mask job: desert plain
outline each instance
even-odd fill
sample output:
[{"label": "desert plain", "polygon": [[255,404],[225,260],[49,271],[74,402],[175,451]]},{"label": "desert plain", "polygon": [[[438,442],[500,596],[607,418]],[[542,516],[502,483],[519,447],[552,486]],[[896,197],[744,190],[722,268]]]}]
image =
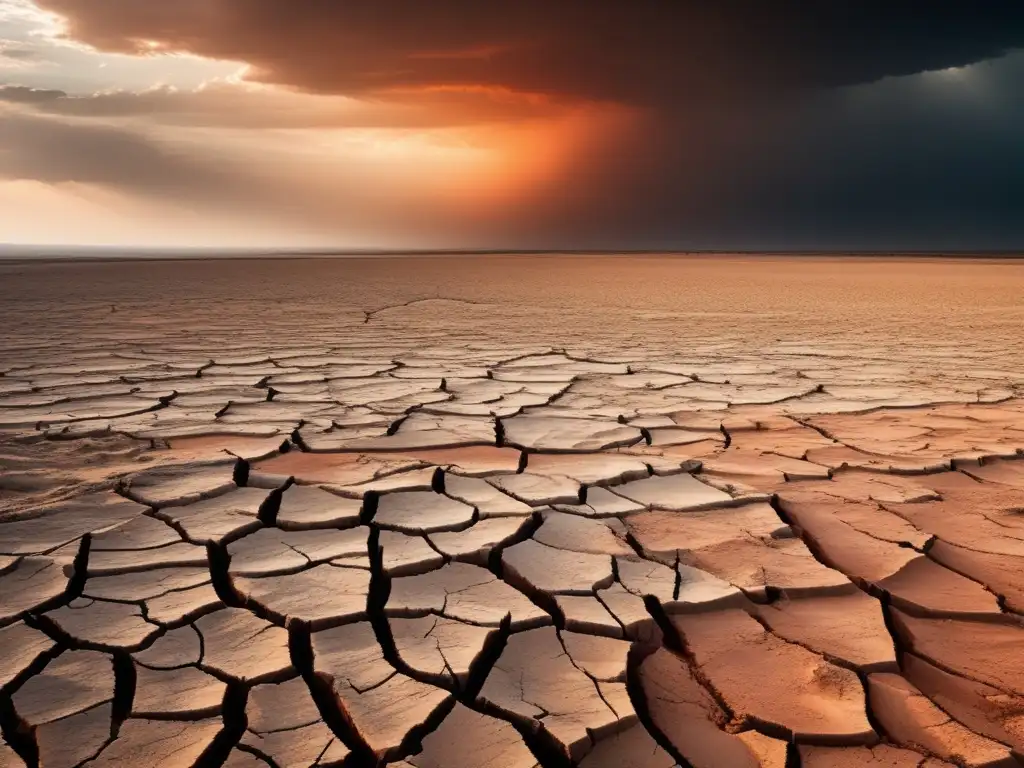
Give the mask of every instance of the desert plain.
[{"label": "desert plain", "polygon": [[0,767],[393,766],[424,768],[926,768],[1024,765],[1024,261],[979,259],[742,256],[515,256],[434,258],[0,262]]}]

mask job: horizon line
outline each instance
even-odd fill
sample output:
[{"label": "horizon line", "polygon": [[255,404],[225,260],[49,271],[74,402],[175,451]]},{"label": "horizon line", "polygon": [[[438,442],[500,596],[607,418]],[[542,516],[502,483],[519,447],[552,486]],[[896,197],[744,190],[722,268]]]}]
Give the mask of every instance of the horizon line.
[{"label": "horizon line", "polygon": [[414,249],[392,248],[313,248],[279,247],[263,248],[244,246],[170,246],[98,245],[45,245],[0,243],[0,262],[32,261],[117,260],[219,258],[264,258],[273,259],[306,258],[419,257],[528,255],[537,256],[620,256],[643,255],[686,256],[741,255],[746,256],[884,256],[978,258],[1024,258],[1024,248],[973,249],[963,248],[782,248],[771,249],[729,248],[619,248],[432,248]]}]

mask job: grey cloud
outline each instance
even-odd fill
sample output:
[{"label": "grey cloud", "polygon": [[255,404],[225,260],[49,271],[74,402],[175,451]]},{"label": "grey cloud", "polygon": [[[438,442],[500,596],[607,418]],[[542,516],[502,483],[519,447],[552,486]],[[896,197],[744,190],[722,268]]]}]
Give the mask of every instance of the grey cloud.
[{"label": "grey cloud", "polygon": [[144,128],[38,114],[19,105],[0,106],[0,180],[29,180],[51,185],[81,184],[107,188],[125,197],[168,203],[189,209],[212,220],[225,213],[266,223],[277,222],[297,230],[340,235],[389,230],[393,236],[430,232],[433,237],[458,228],[469,231],[459,220],[461,214],[427,199],[411,197],[402,190],[367,175],[371,167],[288,153],[287,147],[254,145],[239,150],[229,134],[207,133],[169,138],[150,136]]},{"label": "grey cloud", "polygon": [[20,86],[0,86],[0,100],[31,105],[40,113],[83,118],[138,118],[169,125],[256,129],[346,128],[412,128],[461,127],[525,121],[558,113],[562,107],[550,102],[454,92],[393,95],[389,98],[357,100],[328,95],[311,95],[280,88],[252,89],[236,83],[214,83],[196,91],[161,87],[135,92],[128,90],[105,91],[84,95]]},{"label": "grey cloud", "polygon": [[39,52],[33,48],[20,45],[16,43],[12,44],[5,41],[0,41],[0,58],[4,58],[18,62],[23,62],[32,61],[40,58]]},{"label": "grey cloud", "polygon": [[66,98],[67,94],[62,90],[39,89],[24,86],[0,85],[0,101],[5,102],[25,104],[44,104],[51,103],[60,99]]},{"label": "grey cloud", "polygon": [[207,188],[212,194],[241,192],[242,187],[233,183],[229,174],[213,170],[187,157],[172,152],[137,132],[115,126],[84,123],[72,123],[41,117],[19,110],[8,109],[0,113],[0,176],[54,183],[70,182],[106,184],[140,192],[166,193],[186,189],[191,190]]}]

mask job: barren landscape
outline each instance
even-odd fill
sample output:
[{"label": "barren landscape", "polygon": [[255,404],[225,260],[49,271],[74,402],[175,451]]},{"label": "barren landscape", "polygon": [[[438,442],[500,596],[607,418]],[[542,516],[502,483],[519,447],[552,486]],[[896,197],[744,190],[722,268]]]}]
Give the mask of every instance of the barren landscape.
[{"label": "barren landscape", "polygon": [[1024,765],[1024,263],[1014,261],[737,256],[507,257],[0,263],[0,767],[227,766],[234,768],[391,765],[421,768],[926,768]]}]

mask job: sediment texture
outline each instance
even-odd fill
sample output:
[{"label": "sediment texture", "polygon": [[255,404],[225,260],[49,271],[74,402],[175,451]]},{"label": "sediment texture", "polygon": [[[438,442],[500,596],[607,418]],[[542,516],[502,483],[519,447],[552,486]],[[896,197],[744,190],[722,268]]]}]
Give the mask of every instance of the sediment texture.
[{"label": "sediment texture", "polygon": [[512,322],[527,310],[434,298],[310,308],[288,301],[251,315],[231,296],[186,318],[179,304],[111,304],[101,295],[32,319],[33,298],[10,302],[0,367],[0,766],[250,766],[585,767],[1013,766],[1024,752],[1024,460],[1024,383],[1019,346],[907,346],[824,334],[816,342],[752,339],[726,328],[717,336],[671,337],[658,316],[587,331],[570,315],[559,342],[552,326],[527,339]]}]

